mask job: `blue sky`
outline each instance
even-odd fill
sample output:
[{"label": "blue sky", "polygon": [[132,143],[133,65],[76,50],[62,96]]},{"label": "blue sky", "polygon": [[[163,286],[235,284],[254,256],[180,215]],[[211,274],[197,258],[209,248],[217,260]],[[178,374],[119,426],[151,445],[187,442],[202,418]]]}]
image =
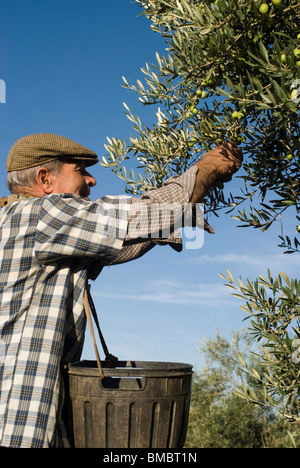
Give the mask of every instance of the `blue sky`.
[{"label": "blue sky", "polygon": [[[124,113],[123,101],[138,108],[139,115],[143,118],[143,110],[138,107],[136,98],[121,87],[123,76],[134,81],[141,76],[140,68],[147,62],[155,63],[155,52],[163,52],[165,46],[160,37],[151,31],[150,22],[143,17],[137,17],[141,10],[136,4],[127,0],[108,2],[73,0],[2,0],[0,7],[0,78],[6,82],[6,103],[0,103],[0,155],[2,168],[0,172],[1,196],[8,193],[5,184],[5,162],[9,149],[18,138],[31,133],[52,132],[66,136],[94,150],[101,157],[105,155],[104,143],[108,137],[128,138],[133,131]],[[217,233],[213,235],[205,234],[203,248],[196,250],[186,250],[179,254],[168,247],[157,247],[140,259],[124,265],[106,268],[92,285],[94,299],[109,350],[121,359],[149,360],[189,362],[197,368],[203,361],[196,348],[205,337],[214,337],[216,329],[225,336],[230,337],[231,330],[243,328],[244,313],[239,309],[240,302],[232,297],[217,272],[225,274],[227,268],[236,276],[254,279],[269,267],[274,276],[282,270],[291,276],[297,275],[298,259],[296,255],[284,255],[283,250],[277,247],[280,223],[264,234],[256,230],[237,228],[238,222],[223,213],[217,218],[211,218],[210,222]],[[98,165],[91,170],[98,182],[92,193],[93,199],[110,194],[115,195],[122,194],[123,183],[108,170]],[[89,359],[95,358],[88,331],[83,357]],[[238,191],[238,178],[230,182],[230,189]],[[293,232],[295,221],[291,216],[286,222]]]}]

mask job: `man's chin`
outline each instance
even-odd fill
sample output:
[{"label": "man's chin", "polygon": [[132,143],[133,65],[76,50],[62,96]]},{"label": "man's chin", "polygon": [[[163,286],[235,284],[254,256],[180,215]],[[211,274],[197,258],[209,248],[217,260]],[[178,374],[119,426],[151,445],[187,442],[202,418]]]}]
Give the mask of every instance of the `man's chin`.
[{"label": "man's chin", "polygon": [[91,201],[89,197],[90,195],[90,193],[82,192],[83,193],[79,193],[79,196],[88,201]]}]

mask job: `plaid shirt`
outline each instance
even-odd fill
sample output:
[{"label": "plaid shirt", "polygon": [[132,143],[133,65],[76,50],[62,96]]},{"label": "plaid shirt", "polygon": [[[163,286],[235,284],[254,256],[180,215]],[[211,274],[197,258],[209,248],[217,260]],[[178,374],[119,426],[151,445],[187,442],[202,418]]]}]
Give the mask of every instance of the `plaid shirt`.
[{"label": "plaid shirt", "polygon": [[[103,266],[125,262],[141,256],[157,243],[164,242],[180,246],[180,239],[173,234],[167,239],[136,239],[128,235],[130,223],[136,216],[136,203],[140,203],[141,211],[148,204],[172,202],[187,203],[190,199],[195,183],[196,168],[192,168],[182,176],[168,179],[162,188],[143,195],[140,200],[125,196],[104,197],[93,202],[89,202],[77,196],[68,194],[55,194],[40,198],[29,198],[7,205],[0,213],[0,361],[0,446],[37,448],[67,446],[67,439],[61,419],[63,396],[62,368],[67,363],[80,359],[84,337],[86,321],[83,306],[83,294],[89,279],[96,279]],[[146,208],[142,218],[147,226],[149,221],[148,213]]]}]

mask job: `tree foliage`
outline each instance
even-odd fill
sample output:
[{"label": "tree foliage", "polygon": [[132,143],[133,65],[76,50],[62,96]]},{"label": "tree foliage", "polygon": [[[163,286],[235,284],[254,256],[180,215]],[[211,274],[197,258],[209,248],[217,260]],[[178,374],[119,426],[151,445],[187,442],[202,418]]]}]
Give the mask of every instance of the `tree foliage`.
[{"label": "tree foliage", "polygon": [[[245,225],[265,230],[289,208],[294,205],[299,212],[299,172],[300,118],[299,106],[300,80],[300,5],[298,0],[283,0],[276,6],[269,0],[267,14],[260,13],[261,0],[136,0],[151,23],[152,30],[162,36],[166,43],[166,55],[156,54],[156,63],[142,67],[144,79],[133,83],[124,77],[124,87],[136,93],[139,100],[144,106],[154,106],[156,115],[152,126],[147,125],[125,104],[127,117],[131,120],[136,134],[127,141],[110,137],[106,146],[108,154],[102,163],[126,181],[125,191],[135,194],[158,187],[166,177],[183,172],[189,167],[207,150],[229,139],[244,147],[245,160],[240,193],[225,197],[222,188],[213,188],[206,198],[206,212],[215,213],[223,207],[238,210],[236,217]],[[140,169],[137,178],[133,170],[133,159]],[[284,243],[292,242],[283,238]]]},{"label": "tree foliage", "polygon": [[256,354],[257,359],[256,366],[248,366],[241,356],[240,360],[241,368],[251,380],[251,388],[244,383],[238,391],[239,395],[249,401],[258,405],[271,407],[275,408],[291,421],[300,421],[300,288],[300,282],[296,280],[290,280],[286,273],[281,273],[274,279],[268,269],[268,278],[261,276],[254,282],[248,279],[245,285],[239,278],[236,284],[230,272],[227,277],[220,275],[228,281],[227,286],[238,292],[232,294],[246,303],[241,307],[247,314],[247,319],[252,320],[248,331],[254,340],[261,344],[260,354]]},{"label": "tree foliage", "polygon": [[217,332],[215,339],[207,338],[201,343],[200,351],[205,358],[206,366],[196,373],[193,380],[193,388],[186,447],[211,448],[285,448],[294,447],[299,445],[300,428],[298,423],[290,424],[271,408],[261,405],[254,405],[249,401],[239,398],[236,392],[236,386],[246,383],[249,388],[256,392],[255,381],[249,374],[241,372],[241,362],[249,368],[260,368],[257,356],[253,352],[253,345],[246,329],[233,334],[230,342]]}]

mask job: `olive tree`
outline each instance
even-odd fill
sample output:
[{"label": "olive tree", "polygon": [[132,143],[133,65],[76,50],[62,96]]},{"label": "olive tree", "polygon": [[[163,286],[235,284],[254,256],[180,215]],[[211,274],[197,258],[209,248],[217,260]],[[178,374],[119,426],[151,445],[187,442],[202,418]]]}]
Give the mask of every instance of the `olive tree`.
[{"label": "olive tree", "polygon": [[261,406],[275,408],[290,421],[300,422],[300,281],[289,278],[286,274],[280,273],[277,277],[273,277],[269,269],[267,278],[261,275],[254,281],[248,280],[244,283],[239,279],[235,282],[232,275],[228,270],[228,277],[222,276],[228,280],[227,286],[236,290],[233,295],[244,301],[245,305],[241,306],[252,323],[247,330],[254,340],[262,344],[259,353],[255,353],[257,358],[256,365],[248,365],[241,355],[239,358],[242,370],[251,379],[251,386],[244,384],[238,389],[238,394],[245,399]]},{"label": "olive tree", "polygon": [[[142,69],[144,80],[133,83],[124,77],[124,86],[137,94],[138,100],[145,106],[154,106],[156,113],[153,124],[148,126],[125,104],[127,117],[132,121],[135,133],[127,141],[110,137],[106,146],[108,154],[102,163],[126,181],[125,191],[135,194],[158,187],[166,177],[183,172],[213,146],[229,140],[243,146],[245,159],[243,180],[240,193],[225,199],[222,187],[214,187],[206,198],[206,213],[215,212],[223,207],[239,210],[236,215],[244,224],[266,229],[291,206],[299,208],[299,156],[298,152],[300,139],[299,113],[300,89],[300,5],[298,0],[269,0],[263,10],[261,0],[136,0],[151,23],[152,30],[162,36],[166,42],[166,52],[163,56],[156,54],[157,63],[145,65]],[[137,164],[140,170],[136,176],[133,170]]]},{"label": "olive tree", "polygon": [[[199,350],[206,361],[199,371],[195,371],[193,378],[192,395],[186,443],[185,447],[212,448],[283,448],[299,446],[300,427],[295,423],[291,424],[287,421],[282,419],[273,409],[265,405],[253,405],[250,400],[246,401],[238,396],[234,388],[245,382],[248,392],[257,395],[257,382],[250,373],[243,373],[239,367],[252,369],[254,367],[262,372],[263,368],[260,364],[260,347],[253,343],[247,329],[232,332],[231,340],[228,340],[217,332],[215,338],[206,338],[200,342]],[[252,353],[254,347],[257,354]]]},{"label": "olive tree", "polygon": [[[154,110],[151,124],[145,122],[125,103],[126,114],[132,123],[134,133],[126,141],[117,137],[108,138],[106,146],[107,154],[101,163],[124,180],[126,193],[136,194],[159,187],[167,176],[182,173],[212,147],[230,140],[243,147],[244,158],[243,171],[239,173],[240,190],[225,196],[222,185],[214,186],[205,197],[206,214],[215,214],[222,209],[239,220],[241,225],[266,230],[278,219],[282,220],[287,210],[295,215],[295,231],[281,236],[281,245],[290,253],[299,251],[300,242],[299,237],[300,226],[299,203],[300,181],[299,173],[300,115],[300,0],[136,0],[143,14],[149,19],[153,32],[162,36],[166,45],[165,54],[156,53],[155,63],[144,65],[142,69],[143,78],[133,81],[125,76],[123,86],[136,95],[140,105]],[[269,273],[269,279],[261,278],[245,285],[240,281],[236,286],[232,276],[228,276],[229,285],[238,289],[251,316],[256,339],[264,341],[267,354],[263,357],[264,365],[270,369],[264,377],[256,373],[262,392],[251,399],[258,403],[262,397],[271,404],[280,403],[279,399],[287,397],[287,404],[294,419],[299,408],[297,397],[300,379],[298,367],[292,361],[291,331],[296,339],[300,336],[299,321],[299,282],[280,275],[275,281]]]}]

